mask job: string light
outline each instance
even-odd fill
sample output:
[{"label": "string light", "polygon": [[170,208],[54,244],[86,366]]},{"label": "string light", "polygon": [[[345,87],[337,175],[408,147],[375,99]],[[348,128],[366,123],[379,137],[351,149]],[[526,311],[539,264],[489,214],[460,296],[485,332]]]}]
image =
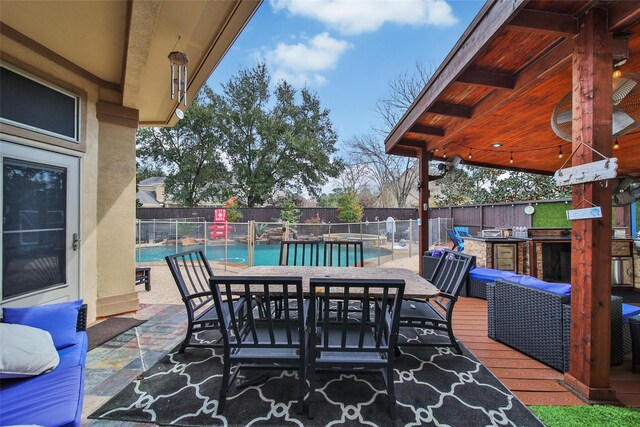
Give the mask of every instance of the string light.
[{"label": "string light", "polygon": [[619,148],[619,143],[617,137],[613,146],[614,151],[615,150],[618,150]]},{"label": "string light", "polygon": [[[478,150],[482,152],[491,152],[492,154],[499,153],[509,153],[509,163],[514,164],[514,153],[529,153],[553,149],[555,146],[539,146],[534,148],[530,148],[513,150],[496,150],[492,148],[484,148],[472,147],[454,142],[448,142],[447,146],[451,144],[460,148],[453,151],[456,156],[464,156],[460,151],[467,149],[469,150],[467,157],[469,159],[473,159],[473,150]],[[448,158],[446,146],[439,148],[434,148],[432,152],[441,152],[442,159],[446,159]],[[562,144],[557,145],[558,149],[557,156],[560,159],[564,158],[564,152],[563,154]],[[616,138],[613,149],[619,149],[619,144]]]}]

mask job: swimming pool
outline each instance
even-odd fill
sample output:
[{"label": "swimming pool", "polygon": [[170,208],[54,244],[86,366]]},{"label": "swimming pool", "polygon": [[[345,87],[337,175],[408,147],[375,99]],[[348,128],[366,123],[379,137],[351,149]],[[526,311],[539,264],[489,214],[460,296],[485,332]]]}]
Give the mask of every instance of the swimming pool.
[{"label": "swimming pool", "polygon": [[[198,249],[204,252],[208,260],[222,262],[228,262],[248,265],[248,247],[246,243],[230,243],[227,246],[226,258],[225,255],[225,246],[218,244],[210,244],[206,246],[206,252],[204,245],[192,245],[183,247],[178,244],[178,251],[194,250]],[[254,265],[259,266],[279,265],[280,245],[276,244],[257,243],[254,252]],[[175,245],[169,245],[165,246],[159,246],[136,249],[136,262],[145,262],[164,261],[164,256],[175,254],[176,250]],[[383,248],[375,247],[364,247],[364,260],[381,256],[391,255],[391,251]],[[324,249],[321,244],[320,251],[320,263],[322,263]]]}]

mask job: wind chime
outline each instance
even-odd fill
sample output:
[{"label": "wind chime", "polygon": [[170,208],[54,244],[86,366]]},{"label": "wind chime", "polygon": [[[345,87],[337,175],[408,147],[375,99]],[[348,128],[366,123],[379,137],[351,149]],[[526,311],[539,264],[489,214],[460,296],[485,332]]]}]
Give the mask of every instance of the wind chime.
[{"label": "wind chime", "polygon": [[[174,50],[167,56],[171,64],[171,100],[177,100],[178,105],[175,111],[176,116],[180,119],[184,118],[184,113],[180,108],[180,102],[186,107],[187,105],[187,89],[188,71],[187,66],[189,59],[186,53],[176,50]],[[179,36],[174,49],[180,42],[180,38]]]}]

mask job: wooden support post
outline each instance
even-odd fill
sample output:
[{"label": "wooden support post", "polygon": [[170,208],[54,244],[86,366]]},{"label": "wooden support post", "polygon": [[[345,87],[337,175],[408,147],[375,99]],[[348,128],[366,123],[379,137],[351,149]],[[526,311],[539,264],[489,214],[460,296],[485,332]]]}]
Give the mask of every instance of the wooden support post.
[{"label": "wooden support post", "polygon": [[[571,322],[570,370],[565,376],[565,383],[585,399],[589,401],[615,400],[615,393],[609,383],[610,363],[611,227],[611,182],[594,182],[573,185],[572,198],[574,208],[578,206],[588,207],[590,202],[601,207],[603,216],[599,219],[575,220],[572,225]],[[599,156],[587,147],[593,148],[606,156],[611,156],[612,108],[612,34],[607,32],[607,9],[595,7],[580,18],[579,34],[573,41],[573,125],[572,130],[573,148],[578,150],[573,158],[573,166],[600,160]]]},{"label": "wooden support post", "polygon": [[423,268],[422,257],[429,248],[429,215],[428,211],[429,193],[429,166],[430,154],[427,150],[423,149],[419,151],[418,159],[419,161],[419,177],[418,181],[419,185],[419,217],[420,221],[419,232],[419,274],[423,275]]}]

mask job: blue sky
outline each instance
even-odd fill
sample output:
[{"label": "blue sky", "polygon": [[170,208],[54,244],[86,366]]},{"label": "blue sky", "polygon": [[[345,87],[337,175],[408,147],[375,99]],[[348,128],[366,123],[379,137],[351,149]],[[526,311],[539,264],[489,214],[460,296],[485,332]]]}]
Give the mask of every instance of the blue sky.
[{"label": "blue sky", "polygon": [[259,59],[266,62],[273,77],[286,79],[297,87],[307,86],[319,95],[322,106],[331,110],[331,118],[339,136],[339,148],[352,136],[371,132],[372,128],[381,126],[382,121],[374,111],[375,102],[387,93],[387,83],[399,73],[414,70],[417,61],[435,69],[445,57],[483,5],[485,1],[468,0],[265,0],[209,79],[208,84],[217,91],[221,90],[220,84],[225,82],[240,69],[254,66]]}]

